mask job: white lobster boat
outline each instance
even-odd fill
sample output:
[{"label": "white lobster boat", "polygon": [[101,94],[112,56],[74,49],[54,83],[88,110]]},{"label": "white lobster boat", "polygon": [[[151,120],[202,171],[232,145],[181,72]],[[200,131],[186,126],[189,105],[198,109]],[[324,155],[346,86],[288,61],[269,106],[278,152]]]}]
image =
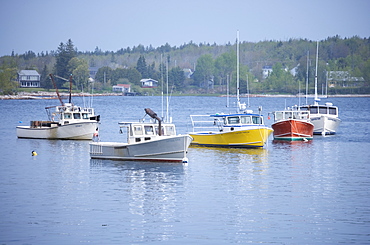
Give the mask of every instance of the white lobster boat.
[{"label": "white lobster boat", "polygon": [[315,83],[315,96],[313,105],[304,105],[299,107],[299,109],[305,111],[309,111],[310,115],[310,122],[314,125],[314,129],[313,134],[318,135],[326,135],[335,134],[341,122],[338,115],[338,107],[333,105],[333,104],[328,102],[323,105],[318,104],[320,100],[318,97],[317,89],[318,55],[318,43],[317,41],[316,60]]},{"label": "white lobster boat", "polygon": [[188,148],[193,138],[187,134],[183,135],[177,135],[176,132],[175,125],[171,123],[163,123],[151,109],[147,108],[144,111],[154,119],[149,122],[145,122],[142,120],[138,122],[119,122],[120,128],[127,128],[127,143],[119,142],[94,142],[90,143],[90,155],[92,159],[130,160],[161,161],[188,162],[186,155]]},{"label": "white lobster boat", "polygon": [[[100,119],[100,115],[95,115],[94,109],[92,108],[79,107],[71,103],[71,92],[69,98],[69,103],[63,103],[57,88],[56,88],[56,92],[61,104],[60,106],[45,107],[49,119],[46,121],[31,121],[29,126],[16,126],[17,137],[20,138],[45,139],[60,139],[83,140],[91,140],[97,133]],[[54,80],[52,74],[50,75],[55,87],[56,87]],[[70,81],[72,88],[72,75]],[[55,112],[50,110],[55,107]]]},{"label": "white lobster boat", "polygon": [[67,103],[61,106],[55,106],[55,111],[53,112],[49,111],[54,107],[46,107],[49,117],[49,121],[31,121],[29,126],[16,126],[17,138],[51,139],[68,139],[91,140],[98,129],[98,127],[100,116],[94,114],[94,108],[82,108],[69,103]]}]

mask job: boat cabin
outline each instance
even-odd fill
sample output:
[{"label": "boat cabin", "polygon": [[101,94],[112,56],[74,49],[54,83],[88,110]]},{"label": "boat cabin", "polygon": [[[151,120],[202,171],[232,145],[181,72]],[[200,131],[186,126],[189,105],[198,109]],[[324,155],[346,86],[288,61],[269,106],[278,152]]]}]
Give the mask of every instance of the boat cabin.
[{"label": "boat cabin", "polygon": [[308,120],[309,118],[309,111],[305,110],[307,111],[277,111],[273,112],[275,122],[278,121],[292,119],[304,120]]},{"label": "boat cabin", "polygon": [[301,110],[305,110],[310,112],[310,114],[321,114],[335,116],[337,117],[338,115],[338,108],[331,103],[327,103],[324,105],[309,105],[301,106],[300,108]]},{"label": "boat cabin", "polygon": [[161,136],[159,136],[159,125],[155,123],[140,123],[126,122],[122,122],[120,123],[119,123],[121,128],[123,127],[127,128],[127,143],[142,142],[156,139],[157,137],[168,136],[174,136],[176,135],[176,131],[175,126],[174,124],[163,123],[161,126]]},{"label": "boat cabin", "polygon": [[223,120],[223,125],[225,126],[229,126],[248,125],[258,125],[263,124],[263,118],[261,115],[255,114],[233,114],[231,115],[214,115],[212,116],[216,118],[215,121],[220,119],[217,118],[221,117]]},{"label": "boat cabin", "polygon": [[94,109],[92,108],[85,108],[73,105],[70,103],[66,103],[66,104],[61,106],[57,106],[56,105],[54,113],[49,110],[54,107],[46,107],[47,113],[50,121],[53,122],[59,121],[59,124],[62,125],[83,120],[93,120],[100,121],[100,116],[98,115],[94,115]]}]

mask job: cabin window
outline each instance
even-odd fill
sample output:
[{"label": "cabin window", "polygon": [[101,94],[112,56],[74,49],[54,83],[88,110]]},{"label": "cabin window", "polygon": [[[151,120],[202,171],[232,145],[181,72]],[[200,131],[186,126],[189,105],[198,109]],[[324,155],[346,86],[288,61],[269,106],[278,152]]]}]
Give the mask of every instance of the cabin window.
[{"label": "cabin window", "polygon": [[[158,126],[155,126],[155,129],[156,135],[159,135]],[[162,125],[161,130],[162,128],[161,133],[162,131],[161,135],[164,135],[164,128]]]},{"label": "cabin window", "polygon": [[64,119],[71,119],[72,117],[73,116],[69,113],[65,113],[64,115]]},{"label": "cabin window", "polygon": [[322,114],[327,114],[327,108],[325,107],[319,107],[319,113]]},{"label": "cabin window", "polygon": [[253,125],[254,124],[262,124],[262,122],[261,117],[257,116],[252,116]]},{"label": "cabin window", "polygon": [[310,107],[310,113],[315,114],[319,113],[318,112],[318,107]]},{"label": "cabin window", "polygon": [[241,123],[244,124],[251,124],[251,117],[249,116],[241,116]]},{"label": "cabin window", "polygon": [[228,122],[228,124],[239,124],[240,122],[240,118],[237,116],[233,116],[235,117],[229,117],[227,118]]},{"label": "cabin window", "polygon": [[168,136],[175,135],[175,128],[172,126],[167,126],[165,127],[166,129],[166,135]]},{"label": "cabin window", "polygon": [[141,126],[133,126],[134,135],[143,135],[143,131]]},{"label": "cabin window", "polygon": [[284,119],[283,114],[283,112],[275,112],[274,116],[275,114],[275,120],[280,120]]},{"label": "cabin window", "polygon": [[292,112],[285,112],[285,119],[292,119],[293,117],[292,116]]},{"label": "cabin window", "polygon": [[308,112],[301,112],[300,119],[308,119],[308,114],[309,116]]},{"label": "cabin window", "polygon": [[82,113],[82,118],[85,119],[89,119],[89,117],[87,113]]},{"label": "cabin window", "polygon": [[74,113],[73,115],[74,119],[81,119],[81,114],[79,113]]},{"label": "cabin window", "polygon": [[329,108],[329,114],[332,115],[337,115],[337,108]]},{"label": "cabin window", "polygon": [[152,126],[144,126],[145,134],[148,135],[154,135],[154,131]]}]

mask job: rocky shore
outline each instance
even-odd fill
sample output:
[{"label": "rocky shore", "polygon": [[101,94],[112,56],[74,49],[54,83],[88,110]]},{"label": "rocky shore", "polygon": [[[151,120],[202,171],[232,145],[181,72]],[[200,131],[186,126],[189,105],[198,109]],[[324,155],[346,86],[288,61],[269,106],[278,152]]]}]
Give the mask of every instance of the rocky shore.
[{"label": "rocky shore", "polygon": [[[0,95],[0,100],[23,99],[21,100],[32,99],[58,99],[58,98],[55,92],[43,92],[39,91],[41,92],[32,92],[34,93],[26,92],[21,92],[16,95]],[[94,92],[93,96],[120,96],[123,94],[119,93],[105,93],[101,94],[97,93],[95,94]],[[93,95],[89,93],[71,93],[72,97],[89,97]],[[66,93],[62,92],[64,93],[59,93],[62,98],[68,98],[70,93]]]},{"label": "rocky shore", "polygon": [[[32,92],[34,93],[26,92],[21,92],[16,95],[0,95],[0,100],[7,100],[18,99],[22,100],[33,99],[58,99],[58,98],[55,92],[44,92],[38,91],[40,92]],[[122,96],[122,93],[94,93],[93,95],[89,93],[72,93],[72,97],[79,97],[102,96]],[[345,94],[341,95],[328,95],[328,98],[341,97],[370,97],[370,94]],[[298,95],[280,95],[258,94],[250,94],[249,97],[298,97]],[[63,98],[68,98],[69,94],[64,92],[59,95]],[[247,97],[249,96],[245,94],[241,94],[240,97]],[[299,95],[299,96],[304,98],[306,96],[304,95]],[[228,95],[231,97],[235,97],[235,95]],[[226,97],[226,95],[221,95],[221,97]],[[310,98],[315,96],[309,95]],[[321,96],[319,95],[319,97],[323,97]]]}]

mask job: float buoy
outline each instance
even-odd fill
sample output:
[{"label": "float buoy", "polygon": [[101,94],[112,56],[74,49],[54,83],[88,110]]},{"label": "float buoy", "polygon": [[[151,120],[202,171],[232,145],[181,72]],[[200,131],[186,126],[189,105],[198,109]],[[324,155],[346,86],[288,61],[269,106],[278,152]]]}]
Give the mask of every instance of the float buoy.
[{"label": "float buoy", "polygon": [[34,151],[32,151],[32,156],[37,156],[38,154]]}]

